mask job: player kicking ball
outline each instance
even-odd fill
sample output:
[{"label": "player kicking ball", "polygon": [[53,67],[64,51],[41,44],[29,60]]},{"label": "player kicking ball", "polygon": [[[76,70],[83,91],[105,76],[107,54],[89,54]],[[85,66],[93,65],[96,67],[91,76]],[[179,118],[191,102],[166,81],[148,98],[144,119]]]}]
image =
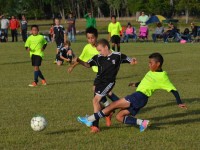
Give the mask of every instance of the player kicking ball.
[{"label": "player kicking ball", "polygon": [[[93,105],[95,114],[96,113],[102,109],[100,103],[99,103],[103,97],[107,96],[109,93],[113,88],[115,84],[116,77],[119,70],[121,64],[124,63],[128,63],[132,65],[136,64],[137,62],[135,58],[130,58],[125,55],[120,53],[121,52],[114,52],[111,50],[110,49],[110,45],[108,41],[104,39],[102,39],[97,42],[97,47],[96,47],[99,53],[99,54],[94,56],[87,62],[85,62],[77,58],[77,62],[88,68],[92,67],[93,66],[97,66],[98,68],[98,72],[94,82],[95,90],[95,95],[93,99]],[[110,113],[106,115],[108,116],[111,112]]]},{"label": "player kicking ball", "polygon": [[78,121],[88,126],[91,126],[93,121],[104,117],[114,110],[116,109],[120,109],[116,116],[116,119],[120,122],[131,125],[139,125],[140,131],[141,132],[142,132],[147,128],[149,124],[149,120],[139,119],[135,118],[136,115],[139,111],[142,108],[147,104],[148,100],[156,90],[161,89],[165,90],[172,93],[175,97],[177,103],[180,108],[184,108],[187,109],[186,105],[182,103],[178,92],[174,86],[169,79],[167,74],[166,72],[162,70],[163,58],[161,54],[159,53],[154,53],[149,56],[149,68],[150,70],[141,81],[142,82],[134,83],[130,83],[129,86],[136,87],[137,87],[136,92],[121,99],[112,103],[104,109],[90,116],[86,117],[77,117]]}]

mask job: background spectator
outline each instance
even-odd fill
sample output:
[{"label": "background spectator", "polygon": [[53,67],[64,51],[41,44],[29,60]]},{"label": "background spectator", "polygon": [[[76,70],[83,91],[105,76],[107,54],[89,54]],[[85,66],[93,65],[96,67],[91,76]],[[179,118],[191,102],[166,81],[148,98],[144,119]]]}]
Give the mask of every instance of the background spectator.
[{"label": "background spectator", "polygon": [[14,42],[14,37],[16,42],[18,41],[18,36],[17,38],[18,35],[17,30],[19,27],[20,26],[18,20],[13,16],[12,15],[9,25],[11,30],[12,42]]},{"label": "background spectator", "polygon": [[75,36],[76,32],[75,23],[75,16],[74,18],[72,13],[69,13],[67,21],[68,26],[67,30],[68,36],[68,40],[71,42],[75,42]]},{"label": "background spectator", "polygon": [[93,16],[92,18],[92,14],[93,13],[89,12],[88,13],[84,15],[84,17],[86,20],[86,28],[92,27],[96,28],[96,20]]},{"label": "background spectator", "polygon": [[154,33],[152,35],[153,42],[156,42],[157,37],[158,38],[162,38],[163,36],[164,28],[162,27],[162,23],[157,23],[157,26]]},{"label": "background spectator", "polygon": [[3,31],[6,36],[5,39],[6,37],[6,41],[8,41],[8,32],[9,22],[8,18],[7,20],[3,14],[1,17],[1,31]]},{"label": "background spectator", "polygon": [[140,24],[140,26],[146,26],[146,22],[148,21],[149,17],[146,15],[145,14],[142,10],[140,17],[139,15],[138,21]]},{"label": "background spectator", "polygon": [[20,22],[21,29],[22,39],[25,43],[27,39],[27,23],[28,23],[24,15],[22,15],[22,20]]}]

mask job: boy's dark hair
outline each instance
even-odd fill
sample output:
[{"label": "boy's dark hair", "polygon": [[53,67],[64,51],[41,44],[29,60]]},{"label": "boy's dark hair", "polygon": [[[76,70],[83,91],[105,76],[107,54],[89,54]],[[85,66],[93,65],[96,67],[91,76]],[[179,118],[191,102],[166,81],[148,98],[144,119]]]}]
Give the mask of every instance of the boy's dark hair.
[{"label": "boy's dark hair", "polygon": [[111,18],[113,18],[113,16],[116,20],[116,15],[112,15]]},{"label": "boy's dark hair", "polygon": [[39,29],[38,25],[33,25],[32,24],[31,29],[33,28],[37,28],[38,32],[39,30]]},{"label": "boy's dark hair", "polygon": [[161,54],[159,53],[151,53],[153,54],[149,55],[149,59],[154,59],[158,62],[160,62],[160,67],[162,67],[162,65],[164,61],[164,60]]},{"label": "boy's dark hair", "polygon": [[87,33],[92,34],[97,38],[98,36],[98,32],[96,28],[92,27],[88,27],[86,30],[86,36],[87,34]]},{"label": "boy's dark hair", "polygon": [[101,39],[97,41],[97,46],[100,45],[104,46],[103,47],[107,46],[110,51],[110,46],[109,42],[105,39]]}]

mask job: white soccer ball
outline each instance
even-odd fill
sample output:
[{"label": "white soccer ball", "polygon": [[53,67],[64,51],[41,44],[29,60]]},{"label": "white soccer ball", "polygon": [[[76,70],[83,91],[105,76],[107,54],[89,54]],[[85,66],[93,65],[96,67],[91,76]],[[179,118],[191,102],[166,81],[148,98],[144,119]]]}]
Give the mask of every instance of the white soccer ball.
[{"label": "white soccer ball", "polygon": [[36,116],[32,118],[31,121],[31,128],[35,131],[41,131],[45,129],[47,125],[47,122],[45,118],[41,116]]}]

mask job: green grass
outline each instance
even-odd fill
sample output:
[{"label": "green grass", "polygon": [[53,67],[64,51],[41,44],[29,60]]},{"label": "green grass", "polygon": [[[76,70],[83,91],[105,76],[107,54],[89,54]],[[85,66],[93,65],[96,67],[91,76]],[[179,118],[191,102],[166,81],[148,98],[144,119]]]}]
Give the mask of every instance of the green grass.
[{"label": "green grass", "polygon": [[[11,149],[15,150],[28,149],[71,149],[75,150],[86,149],[95,149],[102,150],[107,149],[111,150],[122,149],[159,149],[185,149],[196,150],[200,148],[200,103],[199,64],[200,52],[198,43],[190,44],[168,43],[134,43],[132,42],[121,44],[121,51],[129,56],[135,56],[138,60],[138,64],[134,67],[130,65],[122,65],[118,74],[116,85],[113,91],[121,97],[131,94],[136,89],[127,87],[129,82],[133,82],[140,81],[148,70],[148,55],[154,52],[160,52],[164,57],[165,61],[163,67],[168,73],[171,80],[177,88],[183,100],[188,105],[188,110],[184,110],[177,107],[175,100],[172,94],[164,91],[158,91],[150,98],[146,107],[136,116],[140,118],[150,119],[152,124],[144,133],[140,133],[138,127],[125,125],[119,123],[113,118],[113,123],[111,127],[106,127],[104,118],[100,122],[101,131],[97,134],[91,134],[89,128],[79,123],[76,119],[78,115],[92,114],[93,110],[92,105],[92,86],[95,74],[89,69],[79,66],[70,74],[66,72],[68,65],[59,67],[52,63],[55,56],[55,44],[49,44],[46,50],[44,59],[41,69],[47,80],[48,86],[39,86],[35,88],[31,88],[26,86],[33,81],[33,69],[31,65],[29,55],[24,49],[24,45],[22,42],[14,43],[9,42],[7,43],[0,43],[0,72],[0,77],[1,81],[0,88],[0,111],[1,115],[0,124],[0,149]],[[43,132],[34,132],[30,126],[30,120],[36,114],[41,114],[45,116],[48,121],[48,126]],[[80,54],[86,41],[84,36],[77,36],[77,43],[72,43],[72,47],[77,56]],[[106,37],[104,34],[99,37]]]}]

